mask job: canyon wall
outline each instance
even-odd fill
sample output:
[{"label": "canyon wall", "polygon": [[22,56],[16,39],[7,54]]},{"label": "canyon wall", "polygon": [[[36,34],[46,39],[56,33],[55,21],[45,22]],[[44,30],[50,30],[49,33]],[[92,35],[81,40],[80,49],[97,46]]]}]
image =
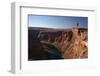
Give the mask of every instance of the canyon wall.
[{"label": "canyon wall", "polygon": [[71,59],[75,58],[73,59],[78,58],[88,58],[88,32],[87,28],[74,28],[70,29],[56,30],[50,30],[46,31],[48,30],[44,31],[46,30],[41,30],[38,35],[39,40],[42,42],[50,43],[51,44],[58,48],[59,48],[60,52],[61,51],[63,58],[67,59]]}]

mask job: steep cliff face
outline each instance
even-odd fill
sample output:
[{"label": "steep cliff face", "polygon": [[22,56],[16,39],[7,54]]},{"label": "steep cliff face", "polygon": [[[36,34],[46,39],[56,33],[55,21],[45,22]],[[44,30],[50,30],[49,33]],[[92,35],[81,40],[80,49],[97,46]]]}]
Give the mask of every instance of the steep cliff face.
[{"label": "steep cliff face", "polygon": [[68,59],[70,59],[75,58],[73,59],[78,58],[88,58],[88,32],[86,28],[74,28],[70,29],[59,30],[55,30],[43,31],[43,30],[39,32],[38,37],[41,43],[43,42],[52,44],[53,45],[59,49],[61,51],[63,58]]},{"label": "steep cliff face", "polygon": [[42,51],[44,50],[40,41],[38,38],[38,35],[40,31],[38,30],[29,30],[28,33],[28,59],[31,60],[41,60],[48,59],[47,52],[46,51]]}]

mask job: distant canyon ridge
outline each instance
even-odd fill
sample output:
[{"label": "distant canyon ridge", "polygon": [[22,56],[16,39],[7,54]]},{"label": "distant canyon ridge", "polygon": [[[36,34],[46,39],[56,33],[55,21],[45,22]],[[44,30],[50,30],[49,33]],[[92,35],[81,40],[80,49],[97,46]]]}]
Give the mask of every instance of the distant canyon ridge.
[{"label": "distant canyon ridge", "polygon": [[[73,28],[61,29],[43,28],[29,27],[28,30],[29,30],[28,33],[28,59],[31,60],[38,60],[53,59],[57,59],[58,56],[58,59],[75,59],[84,58],[88,58],[88,29],[86,28],[77,27]],[[59,52],[56,51],[55,53],[52,49],[54,49],[55,47],[58,51],[59,49]]]}]

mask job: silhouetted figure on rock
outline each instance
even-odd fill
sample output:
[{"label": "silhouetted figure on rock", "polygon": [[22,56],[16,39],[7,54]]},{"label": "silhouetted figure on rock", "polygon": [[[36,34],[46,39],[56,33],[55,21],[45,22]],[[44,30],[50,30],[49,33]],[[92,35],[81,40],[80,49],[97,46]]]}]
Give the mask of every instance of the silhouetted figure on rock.
[{"label": "silhouetted figure on rock", "polygon": [[79,23],[77,23],[77,29],[79,27]]}]

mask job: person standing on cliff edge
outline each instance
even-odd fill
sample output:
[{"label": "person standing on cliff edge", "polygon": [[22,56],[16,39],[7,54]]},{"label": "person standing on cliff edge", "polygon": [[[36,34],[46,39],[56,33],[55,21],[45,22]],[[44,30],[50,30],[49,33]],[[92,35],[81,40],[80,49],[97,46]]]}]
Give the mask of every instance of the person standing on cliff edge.
[{"label": "person standing on cliff edge", "polygon": [[77,29],[79,27],[79,23],[77,23]]}]

